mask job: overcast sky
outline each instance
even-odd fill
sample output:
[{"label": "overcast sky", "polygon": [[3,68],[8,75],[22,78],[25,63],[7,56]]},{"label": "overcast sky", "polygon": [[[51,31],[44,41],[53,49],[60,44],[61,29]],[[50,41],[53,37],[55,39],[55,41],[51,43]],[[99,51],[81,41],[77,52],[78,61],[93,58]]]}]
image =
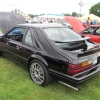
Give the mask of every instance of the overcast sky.
[{"label": "overcast sky", "polygon": [[[80,8],[79,4],[80,0],[0,0],[0,11],[10,11],[17,8],[17,9],[21,9],[20,10],[27,14],[34,14],[49,13],[68,13],[72,14],[70,13],[75,12],[79,13],[80,12]],[[82,2],[84,5],[82,8],[82,14],[88,14],[90,7],[95,4],[99,2],[100,2],[100,0],[82,0]]]}]

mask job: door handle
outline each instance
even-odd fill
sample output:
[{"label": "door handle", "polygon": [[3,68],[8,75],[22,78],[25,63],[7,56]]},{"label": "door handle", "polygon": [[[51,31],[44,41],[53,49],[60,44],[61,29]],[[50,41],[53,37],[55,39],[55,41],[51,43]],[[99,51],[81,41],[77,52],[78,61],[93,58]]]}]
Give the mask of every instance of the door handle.
[{"label": "door handle", "polygon": [[98,38],[99,39],[100,41],[100,38]]}]

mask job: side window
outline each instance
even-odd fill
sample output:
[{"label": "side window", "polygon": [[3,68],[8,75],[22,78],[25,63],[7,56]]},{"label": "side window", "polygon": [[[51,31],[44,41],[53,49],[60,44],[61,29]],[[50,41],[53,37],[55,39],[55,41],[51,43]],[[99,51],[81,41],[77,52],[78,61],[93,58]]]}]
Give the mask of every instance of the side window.
[{"label": "side window", "polygon": [[6,37],[13,40],[20,42],[22,42],[23,36],[25,34],[26,28],[15,28],[7,34]]},{"label": "side window", "polygon": [[29,46],[33,46],[31,35],[30,30],[28,30],[28,31],[25,38],[25,45]]},{"label": "side window", "polygon": [[85,33],[83,34],[94,34],[95,27],[91,27],[89,28],[83,32]]}]

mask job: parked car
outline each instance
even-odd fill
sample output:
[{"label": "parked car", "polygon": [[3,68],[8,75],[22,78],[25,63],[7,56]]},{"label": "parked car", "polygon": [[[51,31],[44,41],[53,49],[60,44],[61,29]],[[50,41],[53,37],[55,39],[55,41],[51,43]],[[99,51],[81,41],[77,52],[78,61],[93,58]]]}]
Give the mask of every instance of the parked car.
[{"label": "parked car", "polygon": [[0,12],[0,35],[3,34],[4,34],[12,28],[17,24],[24,24],[25,23],[25,19],[21,14],[10,12]]},{"label": "parked car", "polygon": [[72,26],[74,31],[75,31],[81,35],[81,36],[85,36],[89,37],[91,41],[98,45],[100,45],[100,25],[91,25],[87,28],[84,28],[82,24],[83,23],[86,27],[86,21],[82,21],[82,23],[76,18],[75,17],[67,16],[65,17]]},{"label": "parked car", "polygon": [[91,25],[91,26],[84,30],[78,33],[81,34],[82,36],[86,36],[90,38],[90,40],[96,43],[100,43],[100,25]]},{"label": "parked car", "polygon": [[73,89],[78,90],[77,86],[81,83],[92,77],[98,73],[100,72],[100,47],[95,45],[89,41],[86,37],[83,38],[72,30],[60,24],[18,24],[8,32],[4,35],[0,37],[0,53],[5,56],[22,65],[28,68],[29,73],[31,78],[35,83],[39,85],[44,86],[52,82],[52,80],[54,77],[58,79],[59,82],[65,84],[69,84],[68,86],[72,87]]}]

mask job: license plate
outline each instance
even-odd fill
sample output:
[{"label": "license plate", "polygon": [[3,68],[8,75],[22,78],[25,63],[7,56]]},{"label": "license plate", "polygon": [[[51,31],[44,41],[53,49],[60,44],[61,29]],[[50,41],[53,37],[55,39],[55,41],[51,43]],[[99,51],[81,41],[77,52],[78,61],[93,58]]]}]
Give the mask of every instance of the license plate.
[{"label": "license plate", "polygon": [[97,58],[93,60],[93,64],[96,64],[97,62]]}]

